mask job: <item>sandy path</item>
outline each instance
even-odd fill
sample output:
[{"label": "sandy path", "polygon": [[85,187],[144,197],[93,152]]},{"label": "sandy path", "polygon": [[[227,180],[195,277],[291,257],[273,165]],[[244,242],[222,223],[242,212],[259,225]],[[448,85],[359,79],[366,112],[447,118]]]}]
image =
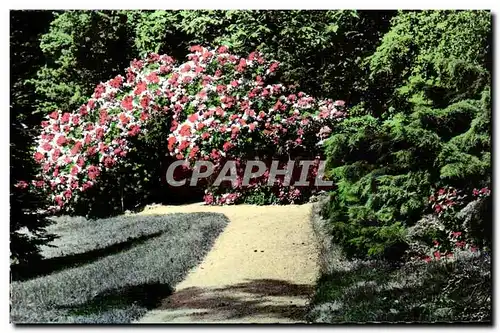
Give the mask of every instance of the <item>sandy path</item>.
[{"label": "sandy path", "polygon": [[230,222],[200,265],[189,272],[185,280],[176,286],[174,294],[164,300],[160,307],[147,313],[139,322],[144,323],[178,323],[213,322],[232,323],[279,323],[302,322],[308,301],[313,291],[313,287],[318,275],[317,252],[309,219],[311,205],[265,206],[240,205],[234,206],[204,206],[200,204],[178,206],[158,206],[147,209],[141,214],[159,214],[179,212],[198,212],[202,211],[223,213],[229,218]]}]

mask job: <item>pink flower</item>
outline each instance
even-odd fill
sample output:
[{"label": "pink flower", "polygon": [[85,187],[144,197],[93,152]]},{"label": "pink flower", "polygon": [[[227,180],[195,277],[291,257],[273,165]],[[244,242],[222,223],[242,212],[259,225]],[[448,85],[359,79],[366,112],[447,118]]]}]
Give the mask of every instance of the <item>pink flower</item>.
[{"label": "pink flower", "polygon": [[217,52],[221,54],[222,53],[226,53],[228,52],[228,48],[225,46],[220,46],[217,51]]},{"label": "pink flower", "polygon": [[234,145],[230,142],[225,142],[223,146],[223,150],[226,151],[230,150],[233,146]]},{"label": "pink flower", "polygon": [[53,112],[49,114],[49,117],[52,119],[57,120],[59,117],[59,112],[57,111],[53,111]]},{"label": "pink flower", "polygon": [[97,148],[95,146],[91,146],[87,148],[87,154],[90,156],[95,155],[97,151]]},{"label": "pink flower", "polygon": [[41,188],[45,186],[45,182],[43,180],[39,180],[37,181],[33,181],[35,186],[39,188]]},{"label": "pink flower", "polygon": [[203,48],[199,45],[193,45],[195,46],[191,46],[190,51],[191,52],[202,52],[203,50]]},{"label": "pink flower", "polygon": [[115,160],[110,156],[108,156],[104,158],[104,165],[106,168],[110,168],[115,164]]},{"label": "pink flower", "polygon": [[28,187],[28,183],[26,181],[20,180],[22,181],[18,181],[14,186],[17,188],[19,188],[24,189]]},{"label": "pink flower", "polygon": [[71,170],[71,175],[76,176],[78,174],[79,170],[77,166],[73,166]]},{"label": "pink flower", "polygon": [[56,202],[59,207],[62,207],[64,204],[63,200],[61,196],[56,196],[55,199]]},{"label": "pink flower", "polygon": [[189,64],[185,64],[181,69],[180,72],[183,73],[189,72],[191,70],[191,66]]},{"label": "pink flower", "polygon": [[104,84],[100,84],[95,88],[94,93],[94,97],[97,98],[101,98],[102,94],[105,93],[106,89],[106,88]]},{"label": "pink flower", "polygon": [[71,154],[74,155],[75,155],[81,150],[82,146],[82,142],[78,141],[78,143],[77,141],[71,150]]},{"label": "pink flower", "polygon": [[117,76],[109,82],[110,86],[114,88],[120,88],[123,82],[123,78],[121,76]]},{"label": "pink flower", "polygon": [[36,152],[34,155],[34,160],[35,158],[36,162],[41,163],[44,159],[45,158],[43,154],[39,152]]},{"label": "pink flower", "polygon": [[269,68],[269,72],[271,73],[276,71],[278,69],[279,65],[279,63],[277,62],[273,62]]},{"label": "pink flower", "polygon": [[53,162],[57,162],[57,161],[61,154],[61,150],[60,150],[56,148],[52,153],[51,159]]},{"label": "pink flower", "polygon": [[67,140],[65,136],[64,135],[60,135],[62,136],[59,136],[56,142],[59,146],[64,146],[67,142]]},{"label": "pink flower", "polygon": [[96,137],[99,141],[104,135],[104,129],[100,127],[96,129]]},{"label": "pink flower", "polygon": [[191,158],[191,159],[195,157],[199,151],[199,148],[197,147],[193,147],[190,152],[189,154],[189,158]]},{"label": "pink flower", "polygon": [[98,168],[95,166],[90,166],[87,170],[89,179],[95,179],[99,176],[100,172]]},{"label": "pink flower", "polygon": [[196,113],[192,114],[188,117],[188,119],[190,122],[194,122],[198,120],[198,114]]},{"label": "pink flower", "polygon": [[131,119],[124,114],[120,114],[119,117],[120,123],[121,121],[122,125],[124,125],[128,124],[130,120]]},{"label": "pink flower", "polygon": [[491,191],[486,187],[482,188],[479,192],[480,194],[489,195]]},{"label": "pink flower", "polygon": [[83,184],[82,187],[82,191],[84,191],[90,188],[91,186],[92,188],[92,184],[91,182],[87,182]]},{"label": "pink flower", "polygon": [[72,118],[72,122],[74,126],[75,124],[75,126],[79,124],[80,120],[79,116],[78,115],[74,115]]},{"label": "pink flower", "polygon": [[146,76],[146,78],[149,82],[157,84],[158,82],[159,84],[159,79],[156,72],[152,72]]},{"label": "pink flower", "polygon": [[179,150],[182,151],[189,147],[189,142],[185,140],[181,142],[178,147]]},{"label": "pink flower", "polygon": [[151,98],[147,95],[143,97],[140,102],[141,106],[143,109],[147,109],[151,100]]},{"label": "pink flower", "polygon": [[186,124],[182,126],[179,132],[180,135],[186,137],[191,135],[191,129],[190,125]]},{"label": "pink flower", "polygon": [[129,111],[131,111],[133,108],[133,97],[131,96],[127,96],[122,100],[121,104],[123,108]]},{"label": "pink flower", "polygon": [[434,208],[436,213],[440,213],[442,210],[442,206],[438,204],[436,204],[435,208]]},{"label": "pink flower", "polygon": [[61,118],[61,123],[64,124],[69,122],[70,118],[70,114],[68,113],[64,113],[62,117]]},{"label": "pink flower", "polygon": [[171,137],[168,138],[168,149],[169,151],[173,151],[175,143],[177,142],[176,138],[171,136]]}]

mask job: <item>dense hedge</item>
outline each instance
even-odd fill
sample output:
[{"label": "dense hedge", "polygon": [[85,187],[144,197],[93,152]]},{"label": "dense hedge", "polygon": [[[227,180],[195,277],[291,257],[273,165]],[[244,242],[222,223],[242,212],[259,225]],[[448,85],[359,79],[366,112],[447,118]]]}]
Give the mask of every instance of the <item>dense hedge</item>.
[{"label": "dense hedge", "polygon": [[420,107],[409,116],[400,113],[383,120],[368,116],[352,118],[345,121],[325,144],[331,174],[337,179],[338,190],[334,192],[326,213],[332,221],[332,231],[350,254],[373,254],[402,255],[393,246],[404,248],[406,227],[414,225],[428,209],[428,198],[434,189],[446,185],[455,186],[472,198],[473,188],[487,186],[491,180],[490,143],[489,123],[491,108],[489,101],[489,91],[485,91],[483,100],[458,102],[442,110]]}]

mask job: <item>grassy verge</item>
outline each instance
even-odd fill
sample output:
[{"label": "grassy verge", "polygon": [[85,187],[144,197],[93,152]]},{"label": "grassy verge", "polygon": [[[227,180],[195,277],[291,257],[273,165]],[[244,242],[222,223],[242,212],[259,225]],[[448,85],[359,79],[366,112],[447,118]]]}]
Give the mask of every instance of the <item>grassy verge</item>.
[{"label": "grassy verge", "polygon": [[194,213],[151,216],[122,216],[102,221],[61,221],[52,228],[59,233],[58,245],[64,256],[57,257],[53,249],[47,249],[48,257],[45,270],[33,268],[39,277],[30,277],[18,267],[18,281],[11,282],[11,321],[15,323],[129,323],[144,314],[148,309],[156,307],[159,301],[170,294],[174,285],[181,281],[189,269],[200,262],[228,221],[222,214],[206,213]]},{"label": "grassy verge", "polygon": [[486,256],[461,256],[454,261],[429,263],[421,262],[409,262],[397,265],[392,265],[385,261],[372,261],[350,260],[345,257],[340,249],[334,245],[334,241],[328,233],[326,223],[318,214],[319,204],[313,210],[312,218],[315,232],[321,244],[321,277],[318,282],[314,299],[308,317],[309,321],[321,323],[409,322],[491,322],[491,258]]}]

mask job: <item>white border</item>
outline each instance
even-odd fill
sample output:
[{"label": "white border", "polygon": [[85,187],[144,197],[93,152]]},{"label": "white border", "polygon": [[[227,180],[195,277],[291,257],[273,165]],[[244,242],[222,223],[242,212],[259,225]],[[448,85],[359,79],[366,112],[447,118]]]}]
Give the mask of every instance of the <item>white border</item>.
[{"label": "white border", "polygon": [[482,0],[469,1],[451,0],[445,0],[437,1],[433,0],[407,1],[403,2],[386,0],[380,1],[353,0],[349,1],[328,2],[319,0],[297,1],[277,0],[273,1],[265,0],[239,1],[220,0],[204,1],[197,0],[187,1],[121,1],[117,0],[104,2],[97,0],[90,0],[78,2],[63,0],[46,0],[41,3],[34,0],[18,0],[11,4],[10,9],[126,9],[492,9],[494,5],[494,1]]},{"label": "white border", "polygon": [[[8,106],[9,102],[9,47],[9,9],[160,9],[194,9],[198,8],[209,9],[301,9],[353,9],[442,9],[446,8],[463,9],[491,9],[495,16],[497,12],[498,2],[481,0],[469,1],[446,1],[422,0],[417,2],[385,1],[366,1],[354,0],[332,3],[326,8],[324,1],[312,0],[298,2],[286,1],[255,0],[246,2],[226,1],[183,1],[179,2],[157,1],[106,1],[87,0],[77,3],[64,0],[46,0],[42,3],[34,1],[25,1],[18,0],[5,7],[3,2],[0,23],[2,31],[1,35],[3,47],[0,52],[2,59],[3,70],[2,87],[2,103],[4,107],[0,114],[0,123],[2,127],[0,131],[1,140],[0,151],[2,177],[1,182],[1,190],[2,234],[2,270],[1,319],[2,327],[9,331],[15,329],[9,323],[9,255],[8,221],[9,203],[9,182],[8,178],[9,170],[8,162],[10,157],[8,148],[9,136]],[[360,325],[352,327],[338,326],[312,326],[308,327],[300,326],[285,326],[290,330],[315,329],[326,329],[341,332],[356,329],[362,329],[374,331],[388,330],[395,331],[402,330],[401,326],[368,327]],[[422,327],[403,327],[415,330],[425,329],[430,332],[451,332],[461,328],[471,331],[481,330],[479,327],[460,326],[446,327],[438,326],[434,327],[430,326]],[[498,178],[498,161],[495,161],[495,173],[493,191],[495,207],[499,207],[500,196],[496,195],[496,189],[500,189]],[[226,328],[230,330],[244,328],[251,330],[267,331],[276,327],[240,326],[231,326]],[[184,331],[199,328],[191,326],[186,327],[176,326],[156,326],[162,329],[166,329],[174,331]],[[498,80],[498,66],[495,65],[494,98],[499,95]],[[494,32],[494,46],[499,45],[498,24],[495,17]],[[494,310],[498,309],[498,284],[494,286]],[[87,332],[101,327],[79,326],[71,328]],[[495,130],[494,141],[494,148],[500,147],[500,137]],[[198,326],[204,329],[219,330],[222,326]],[[495,240],[499,239],[500,226],[495,226]],[[107,328],[114,330],[126,329],[130,327],[116,326]],[[131,328],[138,331],[144,331],[148,328],[136,326]],[[498,50],[495,46],[494,65],[497,64]],[[499,122],[498,114],[494,117],[496,130]],[[23,328],[23,331],[34,331],[38,328],[31,328]],[[495,255],[494,262],[494,267],[498,267],[498,259]],[[495,114],[497,104],[495,100],[493,114]],[[64,326],[57,328],[65,330],[70,327]],[[56,327],[52,326],[43,328],[49,330]]]}]

